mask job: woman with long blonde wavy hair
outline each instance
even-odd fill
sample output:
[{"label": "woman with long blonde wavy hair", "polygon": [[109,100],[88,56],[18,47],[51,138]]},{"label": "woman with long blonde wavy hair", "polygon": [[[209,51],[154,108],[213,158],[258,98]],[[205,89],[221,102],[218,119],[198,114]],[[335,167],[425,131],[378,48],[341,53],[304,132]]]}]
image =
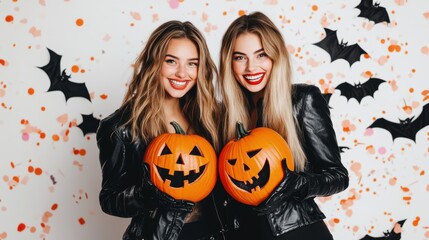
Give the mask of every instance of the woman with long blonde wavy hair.
[{"label": "woman with long blonde wavy hair", "polygon": [[[239,17],[230,24],[223,36],[220,53],[219,78],[219,90],[224,114],[220,131],[222,145],[235,138],[236,122],[242,122],[247,130],[259,127],[268,127],[278,132],[287,142],[293,154],[294,160],[294,168],[283,163],[284,178],[268,198],[255,207],[236,202],[236,213],[239,217],[237,239],[301,239],[333,239],[323,220],[325,216],[314,201],[314,197],[327,196],[343,191],[348,185],[348,172],[341,162],[340,153],[327,104],[318,88],[312,85],[292,83],[292,69],[285,43],[281,33],[274,23],[264,14],[259,11]],[[233,167],[240,168],[238,160]]]},{"label": "woman with long blonde wavy hair", "polygon": [[[217,75],[217,69],[211,58],[204,36],[192,23],[172,20],[162,24],[152,32],[134,65],[134,73],[130,82],[122,104],[115,112],[102,120],[97,131],[97,142],[100,152],[99,156],[102,172],[102,187],[99,197],[101,207],[104,212],[114,216],[131,218],[131,222],[123,235],[123,239],[221,239],[225,231],[224,223],[219,212],[223,200],[215,197],[214,191],[201,201],[193,202],[186,200],[177,200],[156,188],[149,178],[150,173],[146,164],[142,164],[146,148],[154,138],[164,133],[175,133],[177,128],[170,124],[173,120],[188,134],[197,134],[208,140],[217,152],[219,145],[217,124],[218,106],[214,98],[214,80]],[[172,154],[164,151],[159,154]],[[182,170],[181,174],[190,174]],[[176,164],[181,164],[179,157]],[[194,151],[188,154],[199,154]]]}]

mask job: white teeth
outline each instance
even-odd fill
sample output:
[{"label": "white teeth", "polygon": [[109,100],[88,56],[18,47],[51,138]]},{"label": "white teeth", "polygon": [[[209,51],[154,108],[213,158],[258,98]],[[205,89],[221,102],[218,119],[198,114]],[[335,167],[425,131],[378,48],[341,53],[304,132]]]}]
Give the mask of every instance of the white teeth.
[{"label": "white teeth", "polygon": [[180,81],[170,80],[174,85],[183,86],[187,83],[184,81]]},{"label": "white teeth", "polygon": [[264,74],[260,74],[256,75],[251,75],[253,76],[247,75],[243,77],[247,78],[245,79],[251,81],[256,81],[260,79],[263,75]]}]

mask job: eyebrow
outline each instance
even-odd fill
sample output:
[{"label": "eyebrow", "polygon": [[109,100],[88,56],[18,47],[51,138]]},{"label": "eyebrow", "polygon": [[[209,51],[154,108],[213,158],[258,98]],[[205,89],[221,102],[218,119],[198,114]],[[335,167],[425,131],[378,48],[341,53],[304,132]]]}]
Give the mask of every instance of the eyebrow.
[{"label": "eyebrow", "polygon": [[[255,51],[254,54],[258,54],[257,53],[265,51],[264,50],[264,48],[262,48],[260,49]],[[238,54],[245,55],[247,54],[238,51],[234,51],[233,54]]]},{"label": "eyebrow", "polygon": [[[175,56],[170,54],[166,54],[166,57],[169,57],[179,60],[179,58]],[[188,61],[197,61],[200,59],[198,58],[192,58],[188,59]]]}]

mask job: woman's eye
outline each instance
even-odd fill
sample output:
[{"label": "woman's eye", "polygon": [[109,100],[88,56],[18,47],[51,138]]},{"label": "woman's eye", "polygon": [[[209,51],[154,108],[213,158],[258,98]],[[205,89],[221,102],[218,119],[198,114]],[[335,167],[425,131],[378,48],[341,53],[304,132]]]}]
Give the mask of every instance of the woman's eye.
[{"label": "woman's eye", "polygon": [[171,59],[166,59],[165,62],[171,65],[175,64],[175,60]]},{"label": "woman's eye", "polygon": [[258,58],[263,58],[268,56],[265,52],[263,53],[258,54]]},{"label": "woman's eye", "polygon": [[237,55],[239,56],[234,56],[233,59],[235,61],[244,61],[245,59],[245,57],[243,56]]},{"label": "woman's eye", "polygon": [[189,65],[191,67],[198,67],[198,63],[196,62],[190,62]]}]

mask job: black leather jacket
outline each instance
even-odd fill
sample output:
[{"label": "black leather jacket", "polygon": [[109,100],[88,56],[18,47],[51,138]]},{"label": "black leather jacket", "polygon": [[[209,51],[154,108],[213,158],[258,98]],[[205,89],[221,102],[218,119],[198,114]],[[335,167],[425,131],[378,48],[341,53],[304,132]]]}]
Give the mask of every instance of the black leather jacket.
[{"label": "black leather jacket", "polygon": [[[271,231],[273,238],[297,228],[322,220],[325,216],[314,201],[315,197],[329,196],[333,194],[338,193],[346,189],[349,183],[348,171],[341,163],[340,153],[335,134],[330,117],[330,113],[329,108],[319,89],[315,86],[303,84],[293,84],[293,111],[299,126],[299,130],[303,137],[302,141],[304,151],[308,160],[305,170],[300,175],[308,180],[308,184],[299,199],[289,198],[271,213],[261,216],[257,216],[248,208],[244,208],[237,203],[236,212],[238,216],[241,230],[240,236],[245,236],[245,239],[257,239],[258,232],[252,232],[252,230],[261,229],[261,224],[265,225],[264,229]],[[298,180],[296,189],[300,188]],[[281,189],[277,189],[274,191],[281,191]]]},{"label": "black leather jacket", "polygon": [[[146,147],[145,145],[131,142],[130,129],[121,125],[128,119],[129,113],[126,109],[119,109],[112,114],[101,121],[96,136],[99,149],[99,156],[102,172],[102,188],[99,195],[99,199],[102,210],[108,214],[120,217],[128,218],[132,218],[131,222],[123,235],[123,239],[177,239],[184,224],[186,213],[165,211],[152,207],[150,202],[142,198],[141,190],[141,184],[143,172],[141,165],[142,161],[142,155]],[[227,222],[233,222],[226,218],[228,197],[219,184],[212,193],[201,202],[209,224],[215,233],[207,239],[224,239],[224,233],[229,227]]]}]

